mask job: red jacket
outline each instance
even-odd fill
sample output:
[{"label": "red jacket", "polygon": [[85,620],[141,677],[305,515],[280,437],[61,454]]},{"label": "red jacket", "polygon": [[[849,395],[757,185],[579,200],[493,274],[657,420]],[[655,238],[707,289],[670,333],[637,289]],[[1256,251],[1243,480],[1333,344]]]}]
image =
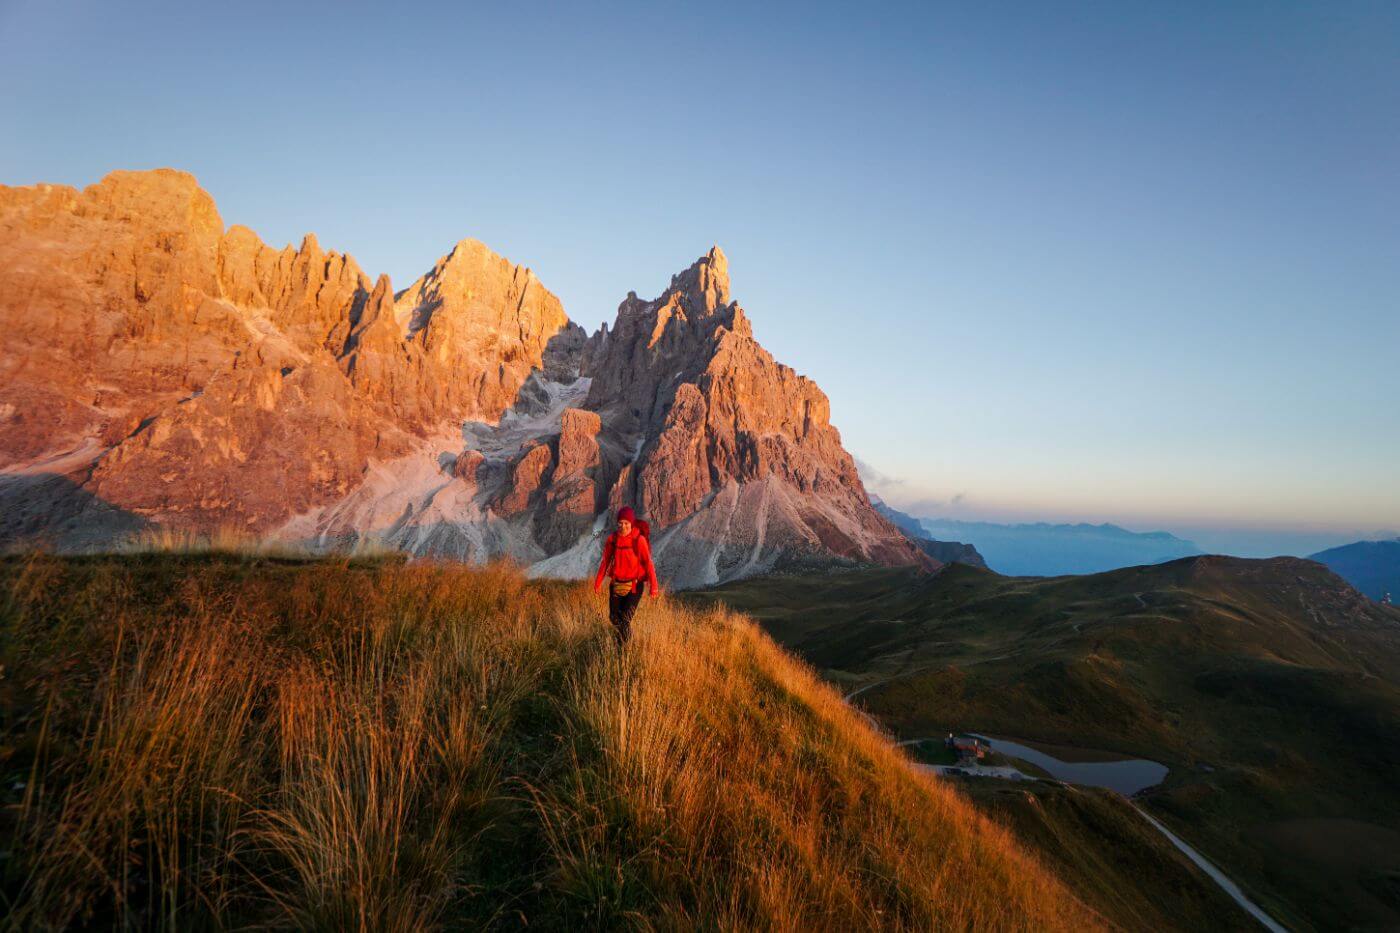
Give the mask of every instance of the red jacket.
[{"label": "red jacket", "polygon": [[634,581],[647,580],[652,593],[659,592],[659,587],[647,537],[643,536],[635,526],[625,538],[614,532],[607,538],[602,558],[594,583],[594,590],[598,590],[604,577],[609,575],[616,581]]}]

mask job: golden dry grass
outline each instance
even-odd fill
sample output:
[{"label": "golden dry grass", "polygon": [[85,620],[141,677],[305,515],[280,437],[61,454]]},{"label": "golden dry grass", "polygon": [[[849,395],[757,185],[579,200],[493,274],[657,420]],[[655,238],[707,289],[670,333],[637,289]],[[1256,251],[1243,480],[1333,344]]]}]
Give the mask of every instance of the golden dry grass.
[{"label": "golden dry grass", "polygon": [[818,678],[741,616],[646,600],[625,653],[612,649],[603,604],[582,586],[529,582],[513,568],[349,560],[293,561],[194,553],[91,558],[13,557],[0,562],[4,817],[3,907],[11,926],[240,927],[412,930],[462,926],[615,929],[1083,929],[1102,925],[1059,882],[950,788],[921,773]]},{"label": "golden dry grass", "polygon": [[154,526],[134,533],[117,548],[120,553],[131,554],[171,553],[176,554],[213,554],[292,559],[331,555],[364,559],[393,557],[401,553],[378,538],[359,538],[352,542],[318,547],[308,543],[264,537],[233,526],[221,526],[207,532],[170,526]]}]

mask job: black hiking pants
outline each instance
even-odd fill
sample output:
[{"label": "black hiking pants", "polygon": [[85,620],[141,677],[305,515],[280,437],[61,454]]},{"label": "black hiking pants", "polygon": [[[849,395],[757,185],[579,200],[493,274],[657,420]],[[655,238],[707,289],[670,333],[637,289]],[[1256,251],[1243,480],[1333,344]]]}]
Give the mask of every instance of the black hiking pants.
[{"label": "black hiking pants", "polygon": [[609,587],[609,619],[614,629],[614,635],[618,645],[624,644],[630,636],[630,625],[640,603],[646,586],[645,582],[637,581],[630,593],[624,596],[617,596]]}]

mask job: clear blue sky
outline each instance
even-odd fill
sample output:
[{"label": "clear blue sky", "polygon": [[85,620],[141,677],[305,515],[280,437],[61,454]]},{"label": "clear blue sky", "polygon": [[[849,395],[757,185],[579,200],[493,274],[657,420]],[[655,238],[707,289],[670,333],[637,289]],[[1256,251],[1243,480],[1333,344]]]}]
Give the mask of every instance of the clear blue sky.
[{"label": "clear blue sky", "polygon": [[878,473],[877,490],[920,513],[998,520],[1091,520],[1253,540],[1302,531],[1341,537],[1400,525],[1400,3],[1354,2],[829,5],[617,4],[397,4],[392,11],[344,4],[134,3],[0,0],[0,183],[92,183],[111,168],[173,166],[195,172],[225,216],[280,246],[309,232],[404,287],[464,235],[535,269],[585,327],[610,319],[629,288],[650,297],[714,242],[728,253],[735,292],[767,348],[824,387],[848,448]]}]

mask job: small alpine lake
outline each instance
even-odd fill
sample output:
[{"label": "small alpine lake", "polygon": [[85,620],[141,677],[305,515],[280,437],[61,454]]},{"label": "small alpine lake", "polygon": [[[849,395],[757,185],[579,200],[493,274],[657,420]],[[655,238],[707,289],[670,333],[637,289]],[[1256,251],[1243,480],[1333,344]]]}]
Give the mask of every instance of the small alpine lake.
[{"label": "small alpine lake", "polygon": [[1008,757],[1022,760],[1038,767],[1056,779],[1069,783],[1110,789],[1126,796],[1161,783],[1168,774],[1168,767],[1160,763],[1144,759],[1135,759],[1087,749],[1074,749],[1070,752],[1075,760],[1065,760],[1051,753],[1050,749],[1061,751],[1058,747],[1029,744],[1026,740],[1021,740],[970,733],[988,743],[992,751]]}]

